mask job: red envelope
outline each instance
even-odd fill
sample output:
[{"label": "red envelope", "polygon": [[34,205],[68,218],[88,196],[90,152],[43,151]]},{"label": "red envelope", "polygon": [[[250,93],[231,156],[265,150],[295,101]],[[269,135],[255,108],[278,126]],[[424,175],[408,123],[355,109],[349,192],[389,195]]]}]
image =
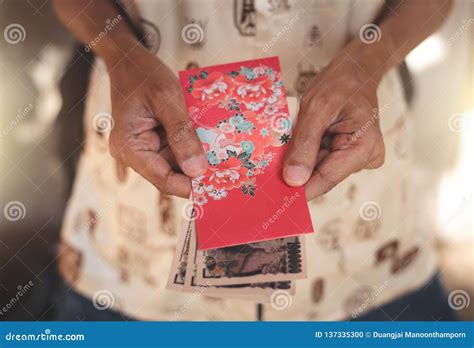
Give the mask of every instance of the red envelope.
[{"label": "red envelope", "polygon": [[179,75],[189,115],[202,142],[208,158],[209,168],[205,175],[193,180],[193,197],[198,249],[203,250],[262,241],[314,232],[303,187],[296,188],[286,185],[282,178],[282,166],[284,154],[290,137],[291,125],[278,57],[267,58],[182,71]]}]

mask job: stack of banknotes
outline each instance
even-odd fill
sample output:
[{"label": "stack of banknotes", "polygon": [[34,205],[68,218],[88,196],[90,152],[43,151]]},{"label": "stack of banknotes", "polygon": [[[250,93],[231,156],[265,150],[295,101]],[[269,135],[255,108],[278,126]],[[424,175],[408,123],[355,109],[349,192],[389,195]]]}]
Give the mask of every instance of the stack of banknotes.
[{"label": "stack of banknotes", "polygon": [[179,236],[168,280],[167,289],[196,293],[198,291],[201,295],[215,297],[244,299],[261,303],[270,302],[274,293],[284,291],[294,296],[296,280],[306,278],[306,265],[304,236],[298,236],[208,250],[198,250],[196,237],[194,219],[189,220],[185,224]]}]

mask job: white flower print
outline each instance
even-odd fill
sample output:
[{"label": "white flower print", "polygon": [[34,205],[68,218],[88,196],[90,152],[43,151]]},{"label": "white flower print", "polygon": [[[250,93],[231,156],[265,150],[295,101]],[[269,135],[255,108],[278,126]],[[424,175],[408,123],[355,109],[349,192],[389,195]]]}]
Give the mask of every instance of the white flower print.
[{"label": "white flower print", "polygon": [[253,111],[257,111],[262,107],[263,107],[264,104],[263,103],[259,103],[251,102],[252,103],[245,104],[246,108],[249,110]]},{"label": "white flower print", "polygon": [[228,192],[224,189],[216,189],[209,193],[209,196],[215,200],[220,200],[226,197],[227,197]]},{"label": "white flower print", "polygon": [[[200,195],[204,193],[205,192],[209,192],[213,190],[214,189],[212,185],[207,185],[209,186],[204,185],[204,183],[197,178],[197,179],[193,180],[192,182],[192,186],[193,192],[194,192]],[[203,176],[199,178],[204,178]]]},{"label": "white flower print", "polygon": [[194,198],[194,202],[198,205],[202,205],[201,206],[207,203],[208,201],[207,197],[205,196],[198,196]]},{"label": "white flower print", "polygon": [[268,115],[272,115],[278,112],[278,108],[276,106],[272,105],[267,105],[266,107],[265,105],[264,113]]}]

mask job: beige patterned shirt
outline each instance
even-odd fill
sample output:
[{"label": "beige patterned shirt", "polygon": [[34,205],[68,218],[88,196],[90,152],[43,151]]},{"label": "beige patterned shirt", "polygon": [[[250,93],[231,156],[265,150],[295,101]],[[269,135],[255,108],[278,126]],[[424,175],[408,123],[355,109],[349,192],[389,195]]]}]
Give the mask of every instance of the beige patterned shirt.
[{"label": "beige patterned shirt", "polygon": [[[416,198],[414,194],[416,167],[412,160],[412,124],[405,105],[402,88],[395,70],[385,76],[378,90],[381,126],[385,137],[386,161],[380,169],[361,172],[353,175],[327,194],[309,203],[316,233],[307,237],[308,279],[297,282],[296,295],[288,308],[279,311],[265,304],[265,319],[270,320],[338,320],[361,314],[423,284],[436,270],[436,262],[425,225],[416,223]],[[186,200],[162,195],[148,182],[132,170],[118,167],[108,151],[108,135],[94,130],[94,117],[102,113],[111,114],[109,77],[102,61],[97,60],[93,71],[86,103],[85,121],[86,145],[81,157],[74,187],[64,220],[60,253],[60,271],[76,291],[91,298],[106,294],[111,295],[111,307],[137,319],[156,320],[256,320],[255,303],[243,300],[224,300],[166,290],[165,285],[182,216],[181,207]],[[360,28],[374,19],[382,5],[382,1],[372,0],[205,0],[157,0],[137,1],[150,48],[176,72],[189,67],[204,66],[270,56],[279,56],[287,94],[297,97],[302,94],[308,81],[335,56],[351,36],[358,35]],[[181,36],[182,27],[195,22],[203,29],[203,40],[195,44],[186,43]]]}]

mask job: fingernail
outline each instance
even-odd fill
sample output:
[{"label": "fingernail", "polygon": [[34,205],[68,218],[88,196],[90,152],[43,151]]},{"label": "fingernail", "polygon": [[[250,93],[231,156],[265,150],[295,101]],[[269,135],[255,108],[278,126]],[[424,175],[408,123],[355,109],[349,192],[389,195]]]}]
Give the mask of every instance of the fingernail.
[{"label": "fingernail", "polygon": [[206,172],[207,168],[207,161],[205,156],[203,155],[198,155],[189,158],[185,160],[182,164],[182,169],[185,174],[191,177],[197,177],[204,174]]},{"label": "fingernail", "polygon": [[310,174],[310,173],[305,167],[298,165],[290,165],[284,169],[284,173],[283,173],[286,183],[291,186],[301,186],[305,184],[309,178]]}]

